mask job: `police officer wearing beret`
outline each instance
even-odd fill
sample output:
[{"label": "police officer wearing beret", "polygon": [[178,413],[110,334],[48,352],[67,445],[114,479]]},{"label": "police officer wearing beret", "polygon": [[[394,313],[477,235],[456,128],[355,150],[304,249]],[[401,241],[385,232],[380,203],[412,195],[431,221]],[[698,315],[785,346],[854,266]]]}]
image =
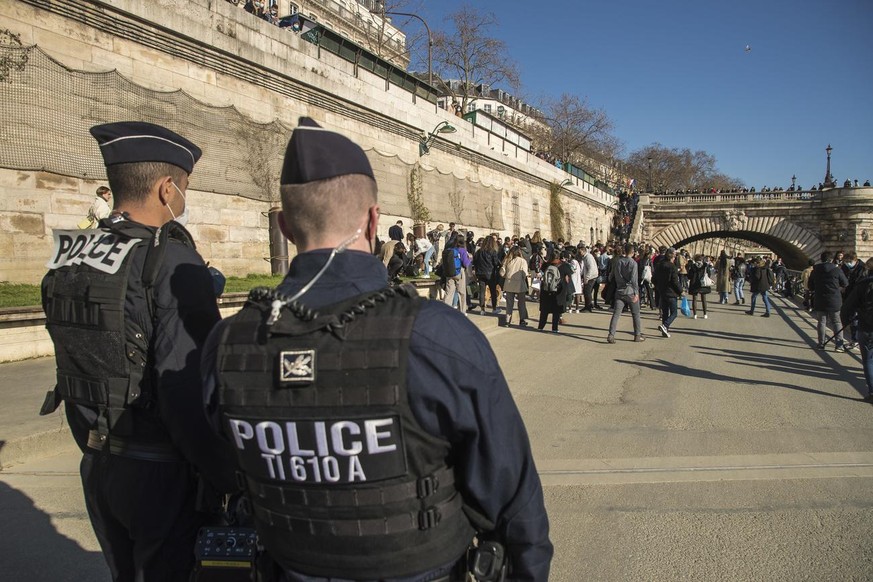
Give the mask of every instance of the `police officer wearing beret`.
[{"label": "police officer wearing beret", "polygon": [[80,468],[88,514],[114,581],[188,581],[192,568],[195,537],[206,516],[194,505],[199,483],[196,472],[217,491],[231,491],[235,485],[230,448],[211,431],[201,405],[200,361],[202,346],[210,330],[220,319],[210,274],[183,225],[188,212],[185,197],[189,176],[202,152],[197,146],[172,131],[150,123],[127,122],[98,125],[90,129],[100,147],[115,202],[113,213],[94,230],[54,231],[55,246],[42,285],[42,300],[57,362],[57,386],[47,397],[41,413],[50,413],[63,401],[73,436],[84,454]]},{"label": "police officer wearing beret", "polygon": [[506,549],[509,580],[547,580],[553,552],[541,486],[523,423],[488,340],[463,315],[440,302],[421,300],[413,289],[385,289],[386,268],[372,252],[379,216],[376,181],[363,150],[346,138],[302,117],[288,144],[281,179],[281,230],[299,249],[286,278],[276,290],[254,289],[244,310],[216,326],[204,350],[204,399],[214,426],[231,444],[261,542],[282,573],[279,578],[292,581],[397,580],[465,580],[467,550],[474,539],[500,542]]}]

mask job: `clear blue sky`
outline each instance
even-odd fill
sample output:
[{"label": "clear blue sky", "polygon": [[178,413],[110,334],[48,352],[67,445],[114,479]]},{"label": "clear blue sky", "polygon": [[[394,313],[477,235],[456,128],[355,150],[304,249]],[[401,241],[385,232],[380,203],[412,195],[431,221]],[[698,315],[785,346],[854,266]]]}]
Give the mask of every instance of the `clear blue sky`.
[{"label": "clear blue sky", "polygon": [[[500,19],[494,35],[507,43],[510,57],[520,65],[524,96],[532,100],[566,92],[588,98],[590,105],[607,110],[627,153],[658,141],[666,146],[704,150],[716,157],[719,170],[752,186],[790,186],[792,173],[805,188],[824,180],[827,144],[832,144],[832,173],[841,184],[844,179],[873,180],[873,0],[619,0],[522,2],[517,0],[469,2],[479,10],[493,12]],[[459,0],[423,1],[418,11],[433,29],[447,29],[444,16],[465,3]]]}]

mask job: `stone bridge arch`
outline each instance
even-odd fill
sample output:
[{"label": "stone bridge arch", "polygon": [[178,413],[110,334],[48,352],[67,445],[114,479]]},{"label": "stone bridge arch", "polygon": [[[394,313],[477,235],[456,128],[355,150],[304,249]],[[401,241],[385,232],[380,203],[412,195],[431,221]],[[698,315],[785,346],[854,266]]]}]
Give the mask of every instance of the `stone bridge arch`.
[{"label": "stone bridge arch", "polygon": [[724,216],[693,218],[684,218],[656,232],[651,239],[653,246],[667,246],[680,247],[692,242],[713,237],[742,239],[751,241],[772,250],[776,254],[781,257],[790,268],[799,269],[805,268],[809,259],[817,259],[825,249],[824,245],[817,234],[798,224],[779,216],[747,216],[741,212],[725,212]]}]

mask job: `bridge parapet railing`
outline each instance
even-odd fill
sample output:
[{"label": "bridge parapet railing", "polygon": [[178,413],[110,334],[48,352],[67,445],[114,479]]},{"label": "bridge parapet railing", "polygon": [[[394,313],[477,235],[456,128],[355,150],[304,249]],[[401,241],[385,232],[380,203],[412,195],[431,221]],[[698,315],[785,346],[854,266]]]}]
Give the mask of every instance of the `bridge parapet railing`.
[{"label": "bridge parapet railing", "polygon": [[821,200],[821,191],[778,191],[776,192],[751,192],[711,193],[649,195],[648,199],[651,204],[707,204],[723,202],[749,202],[804,201]]}]

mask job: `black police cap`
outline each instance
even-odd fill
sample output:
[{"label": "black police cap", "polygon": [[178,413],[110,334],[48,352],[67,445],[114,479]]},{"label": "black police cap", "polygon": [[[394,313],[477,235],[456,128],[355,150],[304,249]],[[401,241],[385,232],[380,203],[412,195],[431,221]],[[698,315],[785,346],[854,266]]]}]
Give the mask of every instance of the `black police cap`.
[{"label": "black police cap", "polygon": [[187,139],[164,127],[146,122],[131,121],[102,124],[91,127],[90,132],[98,143],[106,166],[126,163],[149,162],[160,162],[172,164],[191,174],[194,166],[202,154],[201,149]]},{"label": "black police cap", "polygon": [[375,180],[371,165],[362,148],[343,135],[323,128],[310,118],[301,117],[297,128],[293,131],[286,150],[280,182],[283,185],[302,184],[352,174],[363,174]]}]

